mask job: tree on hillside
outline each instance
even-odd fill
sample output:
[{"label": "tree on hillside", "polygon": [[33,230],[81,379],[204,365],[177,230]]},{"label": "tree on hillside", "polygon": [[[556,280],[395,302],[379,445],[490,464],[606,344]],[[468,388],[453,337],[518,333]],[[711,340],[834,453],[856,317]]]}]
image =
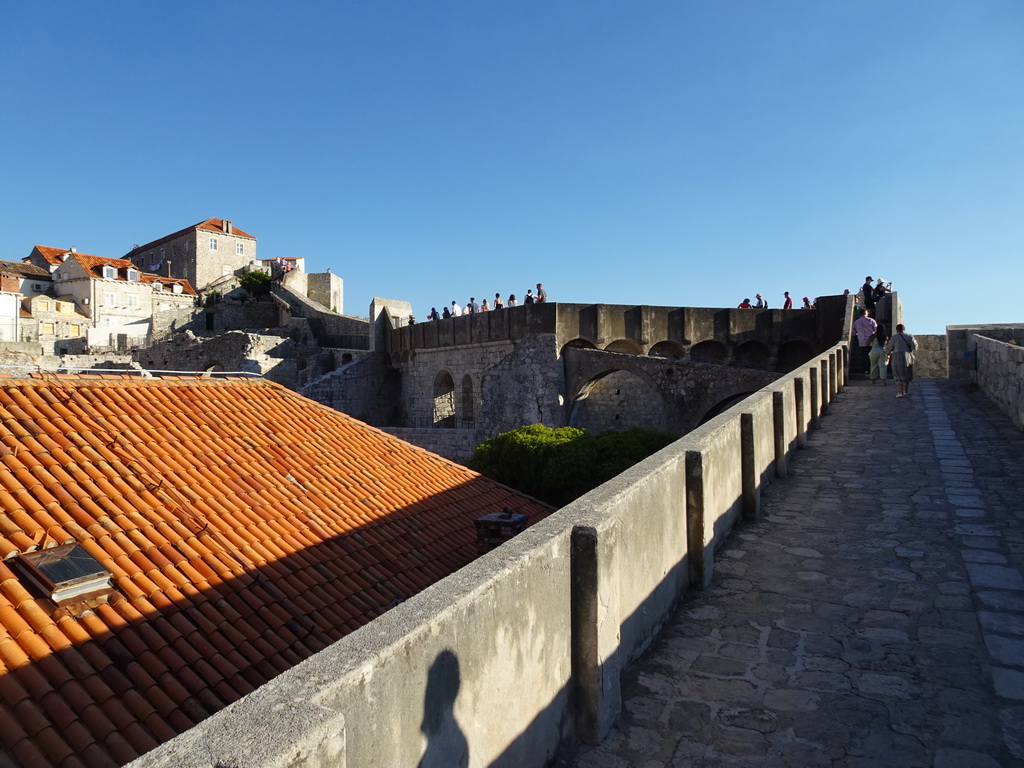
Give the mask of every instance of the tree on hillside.
[{"label": "tree on hillside", "polygon": [[564,505],[615,476],[634,464],[659,450],[675,440],[675,436],[670,433],[646,429],[635,429],[624,431],[607,431],[591,436],[582,429],[571,427],[552,429],[539,423],[503,433],[477,446],[467,466],[486,476],[556,506]]}]

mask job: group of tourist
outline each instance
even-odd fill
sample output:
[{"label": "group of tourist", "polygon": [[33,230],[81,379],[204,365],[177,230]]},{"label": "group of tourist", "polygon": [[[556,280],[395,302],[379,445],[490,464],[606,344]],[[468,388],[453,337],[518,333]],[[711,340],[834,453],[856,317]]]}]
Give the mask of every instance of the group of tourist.
[{"label": "group of tourist", "polygon": [[860,347],[868,348],[868,374],[873,385],[880,381],[887,386],[887,375],[890,371],[897,384],[896,398],[902,398],[909,394],[909,386],[914,376],[914,355],[917,345],[913,336],[907,333],[903,324],[897,324],[893,335],[889,336],[883,324],[874,317],[878,301],[891,291],[891,284],[879,279],[874,285],[872,276],[867,276],[857,298],[858,316],[853,325],[854,337]]},{"label": "group of tourist", "polygon": [[[738,308],[746,308],[765,309],[770,308],[767,301],[760,293],[756,293],[753,305],[749,298],[744,298],[742,302],[738,305]],[[786,310],[793,309],[793,300],[787,290],[783,295],[782,309]],[[802,309],[813,309],[814,305],[811,301],[809,297],[803,297]]]},{"label": "group of tourist", "polygon": [[[485,298],[479,304],[475,297],[471,297],[464,308],[459,306],[456,300],[452,300],[450,308],[445,306],[440,314],[436,307],[432,307],[427,320],[438,320],[465,315],[500,310],[506,307],[515,307],[521,304],[514,293],[509,295],[507,300],[503,300],[500,293],[496,293],[492,304]],[[541,283],[536,283],[536,294],[529,288],[522,300],[522,304],[545,303],[549,298]]]}]

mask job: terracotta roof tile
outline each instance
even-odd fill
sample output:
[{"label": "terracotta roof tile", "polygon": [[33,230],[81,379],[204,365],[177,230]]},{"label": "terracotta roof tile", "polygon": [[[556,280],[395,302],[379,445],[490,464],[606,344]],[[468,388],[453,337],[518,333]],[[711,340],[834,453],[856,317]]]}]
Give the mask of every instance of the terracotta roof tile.
[{"label": "terracotta roof tile", "polygon": [[551,510],[458,466],[262,380],[155,379],[41,376],[28,379],[0,378],[0,557],[76,541],[112,574],[115,592],[69,610],[33,593],[4,560],[0,568],[0,746],[24,766],[118,765],[185,729],[475,557],[474,517],[508,506],[524,512],[533,523]]}]

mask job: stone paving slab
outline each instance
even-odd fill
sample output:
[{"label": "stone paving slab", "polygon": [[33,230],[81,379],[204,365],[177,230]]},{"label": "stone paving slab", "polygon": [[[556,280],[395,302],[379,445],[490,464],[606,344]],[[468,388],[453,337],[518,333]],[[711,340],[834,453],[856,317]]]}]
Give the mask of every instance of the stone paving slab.
[{"label": "stone paving slab", "polygon": [[603,745],[584,748],[561,764],[583,768],[670,767],[887,768],[1007,768],[1024,765],[1024,438],[979,392],[957,381],[916,381],[910,398],[895,399],[893,390],[854,380],[841,394],[790,466],[790,477],[774,482],[762,495],[763,518],[737,529],[716,556],[712,589],[690,592],[644,658],[627,670],[623,682],[623,714]]}]

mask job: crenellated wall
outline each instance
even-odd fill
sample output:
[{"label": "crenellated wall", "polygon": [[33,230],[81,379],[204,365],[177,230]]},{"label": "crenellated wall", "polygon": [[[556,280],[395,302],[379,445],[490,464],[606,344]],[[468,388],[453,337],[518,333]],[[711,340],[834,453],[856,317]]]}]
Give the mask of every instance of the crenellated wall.
[{"label": "crenellated wall", "polygon": [[620,680],[626,665],[647,647],[686,590],[708,585],[716,552],[738,521],[758,515],[762,487],[786,472],[791,455],[802,446],[846,380],[847,345],[840,344],[825,351],[666,448],[225,709],[130,764],[134,768],[210,768],[227,765],[267,768],[445,765],[525,767],[551,765],[560,749],[580,740],[595,742],[607,733],[621,709]]}]

